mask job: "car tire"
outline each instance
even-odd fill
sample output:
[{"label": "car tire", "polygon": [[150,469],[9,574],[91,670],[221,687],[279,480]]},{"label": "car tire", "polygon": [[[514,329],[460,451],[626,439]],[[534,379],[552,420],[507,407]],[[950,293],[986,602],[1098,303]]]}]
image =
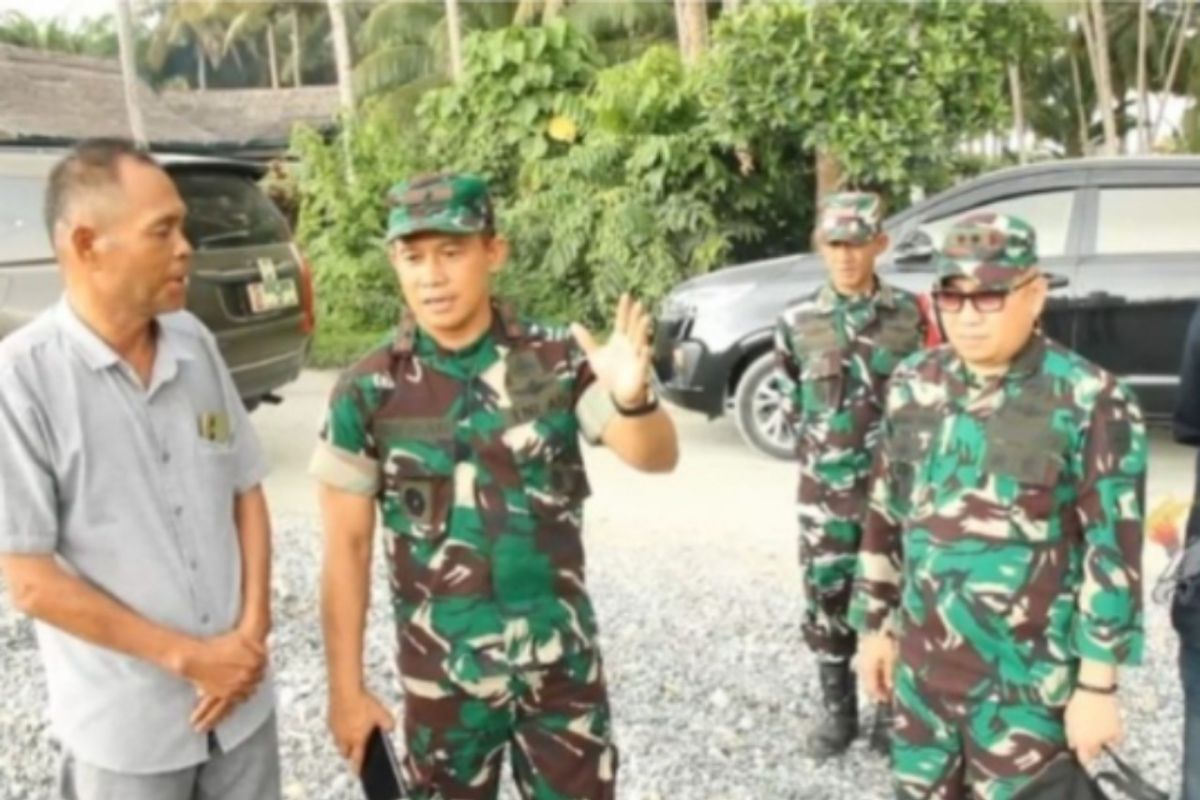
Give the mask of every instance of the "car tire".
[{"label": "car tire", "polygon": [[782,385],[783,377],[776,364],[774,353],[768,351],[755,359],[744,371],[734,393],[733,404],[733,415],[739,432],[747,444],[755,450],[780,460],[795,460],[795,433],[784,412],[785,395]]}]

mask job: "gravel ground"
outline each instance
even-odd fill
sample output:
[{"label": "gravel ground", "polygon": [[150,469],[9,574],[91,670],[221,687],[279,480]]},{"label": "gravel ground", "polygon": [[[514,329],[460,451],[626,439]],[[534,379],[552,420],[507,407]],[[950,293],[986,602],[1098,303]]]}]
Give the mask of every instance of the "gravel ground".
[{"label": "gravel ground", "polygon": [[[818,766],[800,756],[800,738],[818,691],[814,664],[803,650],[798,628],[800,605],[791,514],[792,468],[749,453],[726,425],[709,425],[689,415],[679,415],[685,458],[676,474],[647,480],[619,467],[607,452],[589,453],[589,469],[596,492],[588,507],[589,580],[599,613],[621,759],[621,800],[882,800],[888,796],[887,770],[858,743],[846,758]],[[318,541],[304,465],[310,441],[295,432],[316,418],[330,380],[308,375],[280,408],[254,417],[276,470],[267,486],[275,512],[275,663],[278,677],[285,796],[291,800],[348,800],[361,796],[334,752],[325,728],[324,668],[317,618]],[[47,797],[57,756],[44,720],[44,684],[29,624],[13,613],[0,585],[0,800]],[[1147,666],[1125,675],[1122,692],[1129,735],[1121,750],[1157,784],[1176,793],[1182,726],[1182,705],[1175,663],[1176,643],[1164,608],[1150,607]],[[368,664],[375,688],[385,697],[397,701],[391,656],[392,640],[380,581],[368,641]],[[1159,439],[1151,466],[1151,499],[1191,489],[1190,454]],[[1146,573],[1157,575],[1162,553],[1149,552]],[[507,785],[502,800],[517,800]]]},{"label": "gravel ground", "polygon": [[[628,800],[820,800],[887,798],[887,771],[858,743],[847,758],[818,766],[800,756],[798,743],[817,684],[812,662],[803,655],[797,630],[798,600],[789,580],[765,579],[737,561],[718,558],[703,543],[677,549],[671,559],[649,558],[627,548],[607,548],[592,540],[591,580],[603,629],[622,764],[620,795]],[[275,659],[278,672],[285,795],[290,800],[338,800],[358,797],[352,780],[336,758],[324,728],[323,662],[316,620],[316,541],[311,523],[303,518],[278,520]],[[46,798],[56,757],[44,719],[44,685],[30,626],[4,606],[0,607],[0,644],[5,654],[0,693],[4,700],[0,714],[0,799]],[[1124,750],[1161,786],[1173,786],[1180,756],[1181,704],[1173,660],[1174,640],[1162,608],[1151,610],[1150,661],[1141,673],[1127,676],[1125,697],[1129,734]],[[372,615],[368,659],[377,689],[395,701],[389,622],[381,613]],[[515,800],[515,793],[506,788],[505,800]]]}]

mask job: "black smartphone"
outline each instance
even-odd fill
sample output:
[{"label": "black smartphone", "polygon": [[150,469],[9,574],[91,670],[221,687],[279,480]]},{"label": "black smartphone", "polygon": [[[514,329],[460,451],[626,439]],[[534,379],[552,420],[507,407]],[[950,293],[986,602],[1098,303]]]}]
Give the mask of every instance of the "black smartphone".
[{"label": "black smartphone", "polygon": [[406,796],[402,788],[400,767],[389,737],[379,727],[375,727],[368,738],[362,769],[360,775],[367,800],[403,800]]}]

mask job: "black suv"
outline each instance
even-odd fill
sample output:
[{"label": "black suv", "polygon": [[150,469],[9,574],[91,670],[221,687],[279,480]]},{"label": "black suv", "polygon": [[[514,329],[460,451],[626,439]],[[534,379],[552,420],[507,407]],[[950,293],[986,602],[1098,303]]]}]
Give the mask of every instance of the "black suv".
[{"label": "black suv", "polygon": [[[1048,334],[1123,378],[1137,391],[1148,417],[1161,419],[1172,412],[1178,388],[1178,373],[1187,324],[1200,296],[1200,157],[1166,157],[1065,160],[1003,170],[974,179],[914,205],[884,222],[892,243],[880,262],[880,273],[896,285],[926,293],[933,284],[931,254],[947,228],[965,212],[986,209],[1018,215],[1036,227],[1043,269],[1057,279],[1043,323]],[[674,289],[662,306],[656,335],[655,367],[662,394],[670,401],[714,418],[730,410],[749,445],[778,458],[792,458],[794,436],[782,414],[779,386],[771,355],[773,325],[783,309],[823,283],[825,271],[816,254],[802,254],[723,270],[687,281]]]}]

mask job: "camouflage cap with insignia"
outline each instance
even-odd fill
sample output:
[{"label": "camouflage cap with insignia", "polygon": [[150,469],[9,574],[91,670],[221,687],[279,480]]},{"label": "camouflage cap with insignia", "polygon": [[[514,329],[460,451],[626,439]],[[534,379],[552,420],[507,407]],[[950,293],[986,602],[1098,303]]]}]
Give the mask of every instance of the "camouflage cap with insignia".
[{"label": "camouflage cap with insignia", "polygon": [[1036,234],[1032,226],[1018,217],[987,212],[970,215],[956,222],[947,233],[941,250],[936,257],[937,280],[940,285],[956,277],[972,278],[985,290],[1009,290],[1037,267]]},{"label": "camouflage cap with insignia", "polygon": [[831,243],[866,244],[881,232],[882,202],[877,194],[865,192],[840,192],[828,195],[821,201],[818,213],[817,236],[820,241]]},{"label": "camouflage cap with insignia", "polygon": [[392,206],[389,216],[386,241],[390,243],[398,238],[425,232],[432,232],[462,235],[491,232],[494,228],[494,216],[487,185],[481,177],[470,174],[443,173],[421,176],[396,184],[389,192],[388,199]]}]

